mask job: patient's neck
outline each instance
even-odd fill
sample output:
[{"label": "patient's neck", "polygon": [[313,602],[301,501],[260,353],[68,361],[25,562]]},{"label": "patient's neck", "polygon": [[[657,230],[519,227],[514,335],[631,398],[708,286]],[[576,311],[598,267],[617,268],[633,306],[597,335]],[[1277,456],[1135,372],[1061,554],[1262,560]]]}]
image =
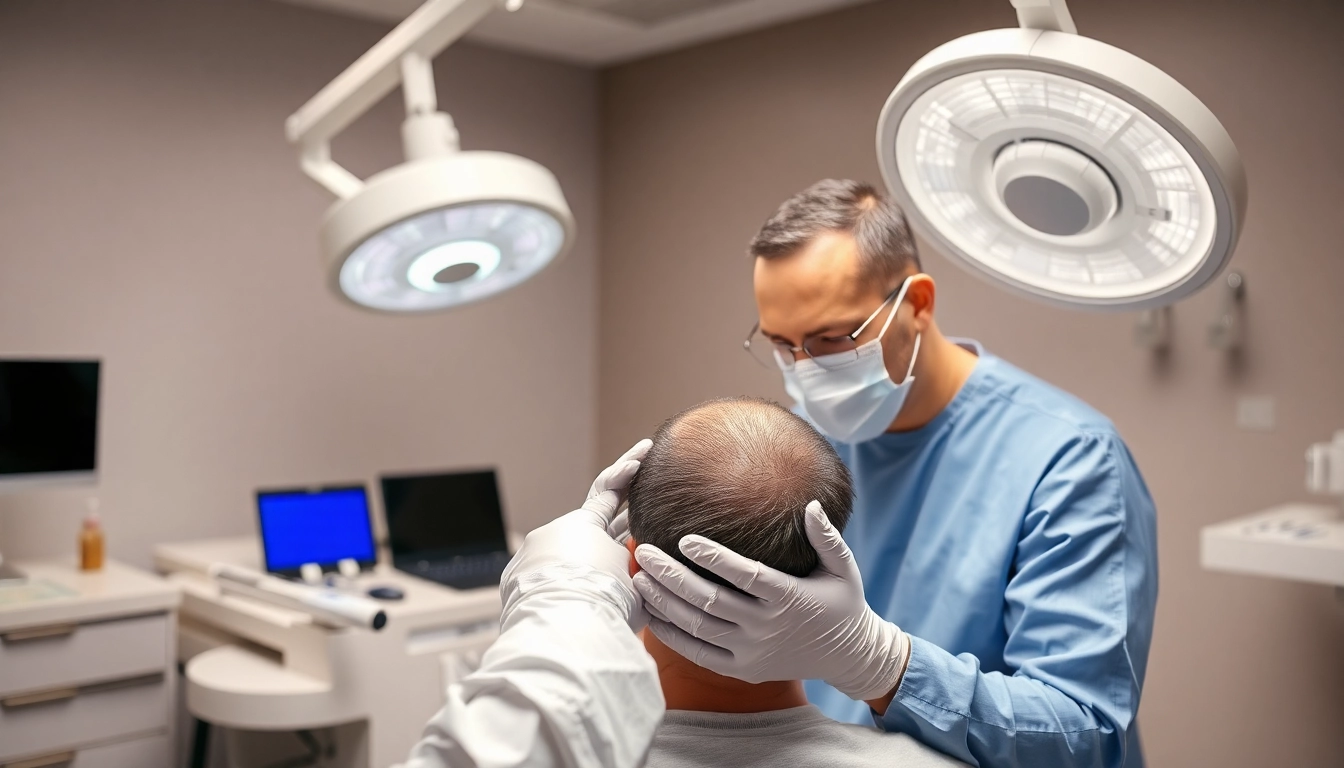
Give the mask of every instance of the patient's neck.
[{"label": "patient's neck", "polygon": [[727,713],[748,713],[772,711],[807,705],[800,680],[780,681],[752,684],[720,675],[692,663],[663,644],[651,632],[644,630],[643,635],[645,647],[656,662],[667,709]]}]

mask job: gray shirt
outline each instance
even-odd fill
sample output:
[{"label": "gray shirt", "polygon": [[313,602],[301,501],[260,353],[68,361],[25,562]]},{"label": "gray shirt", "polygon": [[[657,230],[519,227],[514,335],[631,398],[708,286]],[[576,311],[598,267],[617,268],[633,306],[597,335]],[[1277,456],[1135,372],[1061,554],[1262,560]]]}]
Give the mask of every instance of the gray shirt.
[{"label": "gray shirt", "polygon": [[965,765],[902,734],[886,733],[873,728],[838,722],[828,718],[814,705],[748,715],[669,710],[655,736],[646,766],[652,768],[942,768]]}]

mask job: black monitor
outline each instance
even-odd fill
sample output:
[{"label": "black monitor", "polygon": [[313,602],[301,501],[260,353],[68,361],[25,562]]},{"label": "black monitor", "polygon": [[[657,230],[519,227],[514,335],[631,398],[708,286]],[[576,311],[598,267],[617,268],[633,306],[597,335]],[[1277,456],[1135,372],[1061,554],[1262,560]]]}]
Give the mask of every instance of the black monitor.
[{"label": "black monitor", "polygon": [[0,359],[0,492],[42,485],[92,482],[96,479],[100,365],[97,360],[34,360]]},{"label": "black monitor", "polygon": [[493,470],[441,473],[380,477],[390,548],[394,563],[400,567],[409,561],[440,561],[484,555],[507,554],[508,548],[496,474]]}]

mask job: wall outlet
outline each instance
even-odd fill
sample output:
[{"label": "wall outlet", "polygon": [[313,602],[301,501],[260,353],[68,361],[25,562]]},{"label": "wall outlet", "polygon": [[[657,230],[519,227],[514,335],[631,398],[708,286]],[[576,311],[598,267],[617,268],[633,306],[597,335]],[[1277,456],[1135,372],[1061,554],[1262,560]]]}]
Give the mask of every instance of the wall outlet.
[{"label": "wall outlet", "polygon": [[1272,431],[1275,426],[1275,399],[1271,396],[1243,396],[1238,399],[1236,419],[1237,426],[1242,429],[1254,431]]}]

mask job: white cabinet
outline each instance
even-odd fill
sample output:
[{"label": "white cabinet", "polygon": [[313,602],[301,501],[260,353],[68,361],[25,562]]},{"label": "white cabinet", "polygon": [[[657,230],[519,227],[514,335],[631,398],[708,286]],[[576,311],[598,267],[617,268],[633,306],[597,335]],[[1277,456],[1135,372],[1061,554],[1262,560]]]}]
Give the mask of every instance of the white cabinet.
[{"label": "white cabinet", "polygon": [[175,681],[176,588],[158,577],[112,562],[100,572],[82,573],[66,560],[20,562],[31,583],[45,588],[0,586],[0,767],[25,766],[149,767],[170,765]]}]

